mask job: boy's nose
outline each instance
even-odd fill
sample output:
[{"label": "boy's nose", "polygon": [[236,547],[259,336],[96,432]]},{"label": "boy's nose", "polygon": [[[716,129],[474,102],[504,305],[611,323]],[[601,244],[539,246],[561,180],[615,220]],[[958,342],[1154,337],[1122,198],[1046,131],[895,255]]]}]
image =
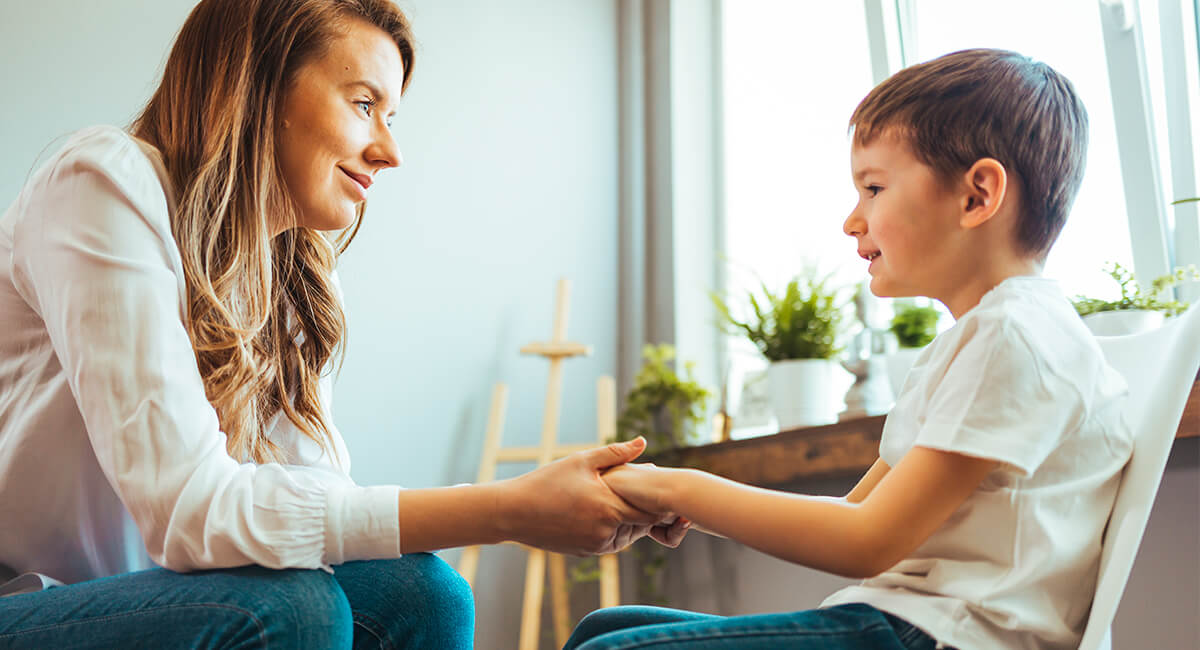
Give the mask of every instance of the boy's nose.
[{"label": "boy's nose", "polygon": [[843,226],[843,231],[846,235],[856,237],[865,234],[865,221],[859,216],[857,208],[845,219]]}]

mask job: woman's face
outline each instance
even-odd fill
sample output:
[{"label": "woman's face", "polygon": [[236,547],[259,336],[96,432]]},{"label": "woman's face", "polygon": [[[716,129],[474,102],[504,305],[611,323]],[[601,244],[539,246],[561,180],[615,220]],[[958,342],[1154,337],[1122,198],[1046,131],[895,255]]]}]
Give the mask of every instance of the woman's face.
[{"label": "woman's face", "polygon": [[[390,131],[390,123],[402,90],[403,64],[397,44],[383,31],[363,21],[352,20],[325,53],[301,67],[292,85],[284,93],[281,118],[277,127],[277,154],[285,186],[296,206],[300,226],[321,230],[337,230],[351,225],[378,171],[397,166],[403,161]],[[273,224],[273,235],[281,233],[291,224]]]}]

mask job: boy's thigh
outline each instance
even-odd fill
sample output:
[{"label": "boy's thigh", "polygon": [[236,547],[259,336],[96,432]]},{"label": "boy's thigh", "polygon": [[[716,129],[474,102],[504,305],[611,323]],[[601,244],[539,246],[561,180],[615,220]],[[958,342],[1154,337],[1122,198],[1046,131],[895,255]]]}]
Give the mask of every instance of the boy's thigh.
[{"label": "boy's thigh", "polygon": [[[864,604],[789,613],[707,618],[698,620],[649,624],[606,633],[579,644],[579,650],[631,650],[639,648],[653,648],[657,650],[766,650],[784,647],[800,650],[906,650],[895,629],[881,612]],[[936,645],[930,639],[929,648]]]},{"label": "boy's thigh", "polygon": [[352,628],[349,605],[333,577],[324,572],[305,570],[274,570],[253,566],[182,574],[158,568],[99,579],[33,593],[0,598],[0,648],[134,648],[181,647],[204,648],[250,647],[350,647]]}]

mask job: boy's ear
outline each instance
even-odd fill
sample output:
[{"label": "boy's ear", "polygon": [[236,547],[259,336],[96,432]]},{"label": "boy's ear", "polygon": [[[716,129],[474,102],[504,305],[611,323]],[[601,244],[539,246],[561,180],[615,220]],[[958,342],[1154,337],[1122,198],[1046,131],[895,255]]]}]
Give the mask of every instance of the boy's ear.
[{"label": "boy's ear", "polygon": [[964,175],[966,188],[960,225],[965,228],[975,228],[990,220],[998,211],[1004,200],[1008,188],[1007,173],[1002,163],[992,158],[981,158]]}]

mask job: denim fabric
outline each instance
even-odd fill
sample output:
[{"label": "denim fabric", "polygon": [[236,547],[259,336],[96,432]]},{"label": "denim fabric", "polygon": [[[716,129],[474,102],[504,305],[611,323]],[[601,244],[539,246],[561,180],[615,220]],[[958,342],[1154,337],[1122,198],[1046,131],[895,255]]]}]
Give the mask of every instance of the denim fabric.
[{"label": "denim fabric", "polygon": [[304,648],[403,648],[456,649],[472,647],[475,608],[470,588],[458,574],[438,557],[420,552],[397,559],[347,563],[336,567],[334,576],[319,570],[273,570],[255,566],[180,574],[162,569],[151,569],[0,599],[0,648]]},{"label": "denim fabric", "polygon": [[903,620],[864,604],[849,604],[830,608],[787,613],[726,617],[653,607],[631,606],[598,610],[583,618],[563,650],[621,650],[648,648],[660,650],[775,650],[782,648],[798,650],[932,650],[937,647],[936,640]]}]

